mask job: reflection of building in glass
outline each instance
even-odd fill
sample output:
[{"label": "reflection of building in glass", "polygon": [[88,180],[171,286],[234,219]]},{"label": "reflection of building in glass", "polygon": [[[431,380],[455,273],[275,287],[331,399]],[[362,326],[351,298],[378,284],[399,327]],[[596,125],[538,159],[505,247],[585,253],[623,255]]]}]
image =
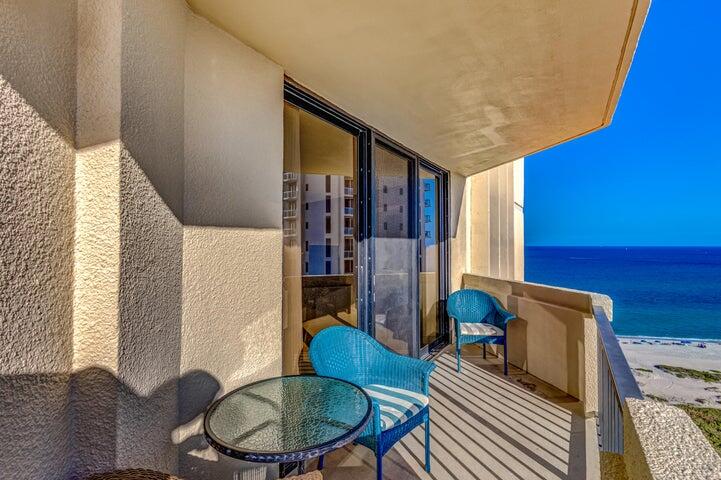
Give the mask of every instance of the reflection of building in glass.
[{"label": "reflection of building in glass", "polygon": [[421,203],[420,207],[421,217],[421,235],[425,249],[421,257],[421,271],[435,271],[437,266],[437,255],[435,255],[435,247],[438,242],[438,233],[437,198],[437,182],[435,178],[429,179],[421,179]]},{"label": "reflection of building in glass", "polygon": [[302,256],[302,275],[337,275],[354,273],[354,226],[353,221],[354,211],[352,178],[338,175],[301,174],[297,180],[295,190],[286,179],[284,192],[296,192],[284,196],[284,235],[300,240]]}]

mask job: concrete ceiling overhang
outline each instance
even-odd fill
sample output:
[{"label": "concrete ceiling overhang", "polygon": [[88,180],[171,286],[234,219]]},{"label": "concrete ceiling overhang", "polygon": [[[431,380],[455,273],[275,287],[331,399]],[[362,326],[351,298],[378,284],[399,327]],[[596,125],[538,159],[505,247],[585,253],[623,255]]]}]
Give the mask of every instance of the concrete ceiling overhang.
[{"label": "concrete ceiling overhang", "polygon": [[419,153],[459,174],[469,175],[527,155],[602,128],[610,123],[649,7],[649,0],[310,0],[301,1],[261,0],[188,0],[193,10],[282,66],[289,77],[363,121]]}]

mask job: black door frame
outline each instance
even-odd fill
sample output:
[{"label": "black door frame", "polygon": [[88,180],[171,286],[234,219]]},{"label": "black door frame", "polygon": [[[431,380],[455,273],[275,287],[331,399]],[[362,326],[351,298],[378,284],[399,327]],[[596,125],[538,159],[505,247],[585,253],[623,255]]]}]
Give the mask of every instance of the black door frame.
[{"label": "black door frame", "polygon": [[[357,277],[358,328],[374,336],[373,305],[373,262],[374,254],[371,239],[375,236],[374,227],[375,214],[373,209],[375,197],[373,180],[374,176],[374,159],[373,152],[376,144],[397,153],[413,162],[413,173],[409,182],[409,193],[414,192],[409,217],[416,220],[409,223],[409,228],[413,228],[416,239],[420,241],[419,229],[418,200],[420,186],[418,180],[420,165],[438,175],[441,180],[439,204],[441,223],[439,230],[440,262],[440,276],[439,309],[441,317],[441,334],[437,340],[428,347],[431,351],[447,344],[449,340],[449,323],[446,312],[445,305],[449,287],[448,202],[449,172],[368,125],[334,106],[286,77],[284,84],[284,100],[354,135],[357,139],[357,155],[356,176],[357,194],[355,228],[357,259],[356,271]],[[414,347],[417,356],[420,345],[420,336]],[[420,273],[420,250],[417,262]]]}]

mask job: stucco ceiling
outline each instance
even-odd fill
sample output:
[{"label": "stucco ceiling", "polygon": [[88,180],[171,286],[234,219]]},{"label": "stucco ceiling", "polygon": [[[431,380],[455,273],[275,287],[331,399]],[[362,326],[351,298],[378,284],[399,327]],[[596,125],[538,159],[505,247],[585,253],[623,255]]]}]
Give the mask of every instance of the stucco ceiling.
[{"label": "stucco ceiling", "polygon": [[456,172],[469,175],[527,155],[603,127],[610,122],[646,15],[649,0],[364,0],[309,0],[289,2],[278,0],[188,0],[192,9],[282,66],[292,79],[410,148]]}]

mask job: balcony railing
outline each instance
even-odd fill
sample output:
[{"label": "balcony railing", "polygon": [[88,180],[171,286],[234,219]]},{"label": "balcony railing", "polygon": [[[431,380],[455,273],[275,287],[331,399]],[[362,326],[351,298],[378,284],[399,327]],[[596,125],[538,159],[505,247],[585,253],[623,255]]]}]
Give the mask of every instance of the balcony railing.
[{"label": "balcony railing", "polygon": [[296,182],[298,179],[298,173],[292,172],[286,172],[283,174],[283,178],[284,182],[289,183]]},{"label": "balcony railing", "polygon": [[283,191],[283,200],[288,200],[295,199],[297,196],[298,191],[295,189],[291,190],[287,190]]},{"label": "balcony railing", "polygon": [[347,187],[345,187],[344,190],[345,196],[353,196],[353,188]]},{"label": "balcony railing", "polygon": [[352,216],[354,211],[353,207],[345,207],[344,210],[345,215]]},{"label": "balcony railing", "polygon": [[344,227],[344,235],[347,236],[353,236],[353,227]]},{"label": "balcony railing", "polygon": [[344,251],[344,258],[353,258],[354,253],[351,249],[351,251]]},{"label": "balcony railing", "polygon": [[593,308],[598,330],[599,386],[599,408],[598,423],[599,447],[602,451],[623,454],[624,435],[623,406],[627,398],[643,399],[643,396],[603,308],[596,306]]},{"label": "balcony railing", "polygon": [[295,209],[287,209],[283,211],[283,218],[290,219],[295,218],[297,214],[297,210]]}]

